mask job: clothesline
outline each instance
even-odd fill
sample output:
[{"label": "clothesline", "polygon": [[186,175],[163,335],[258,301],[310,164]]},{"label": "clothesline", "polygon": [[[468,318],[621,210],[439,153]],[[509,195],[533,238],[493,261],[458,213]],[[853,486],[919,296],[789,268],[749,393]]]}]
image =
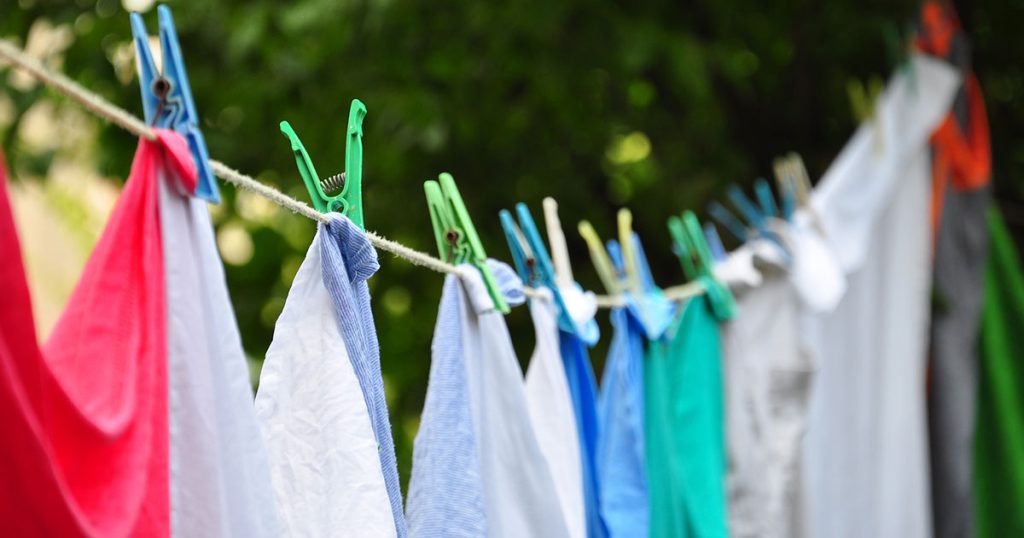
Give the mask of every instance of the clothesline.
[{"label": "clothesline", "polygon": [[[49,68],[9,41],[0,40],[0,57],[9,61],[43,83],[76,101],[87,110],[133,134],[151,140],[157,139],[154,131],[144,122],[129,112],[115,105],[61,73]],[[328,217],[301,201],[291,197],[277,189],[240,172],[217,160],[209,159],[213,174],[225,181],[261,196],[282,207],[312,220],[324,223],[329,221]],[[373,245],[411,263],[440,273],[462,275],[459,267],[427,254],[386,238],[368,229],[365,234]],[[701,289],[697,283],[691,283],[665,289],[665,296],[672,300],[681,300],[699,293]],[[624,305],[624,298],[617,296],[597,296],[598,306],[606,308]],[[535,290],[528,288],[524,292],[530,296],[537,296]]]}]

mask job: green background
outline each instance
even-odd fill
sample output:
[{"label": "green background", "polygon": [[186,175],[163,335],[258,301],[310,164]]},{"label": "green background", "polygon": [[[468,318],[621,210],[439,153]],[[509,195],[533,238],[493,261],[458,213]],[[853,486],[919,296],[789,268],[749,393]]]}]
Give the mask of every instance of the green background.
[{"label": "green background", "polygon": [[[770,175],[772,158],[793,150],[801,152],[814,179],[824,171],[855,128],[846,93],[847,82],[885,75],[896,65],[886,37],[913,19],[916,2],[700,1],[589,2],[585,1],[456,2],[219,0],[171,3],[211,156],[306,200],[287,141],[278,131],[277,122],[286,118],[298,132],[323,176],[343,169],[345,124],[351,99],[359,97],[369,108],[364,127],[364,202],[366,227],[422,251],[435,252],[421,183],[445,170],[454,174],[490,255],[509,259],[496,212],[523,200],[539,219],[543,196],[556,197],[578,278],[588,289],[601,289],[574,224],[589,218],[605,238],[613,232],[615,210],[630,206],[658,281],[667,286],[683,280],[669,247],[665,217],[689,207],[699,212],[734,181],[748,188],[754,177]],[[371,281],[385,379],[401,471],[406,478],[429,367],[429,348],[443,277],[381,253],[382,269]],[[974,43],[974,61],[990,113],[996,193],[1015,232],[1024,221],[1020,186],[1024,169],[1024,96],[1019,23],[1024,13],[1023,0],[962,4],[959,13]],[[214,214],[219,227],[229,222],[248,231],[255,249],[243,265],[227,265],[228,280],[247,353],[258,368],[292,277],[315,229],[311,221],[283,212],[271,219],[247,218],[230,185],[222,185],[223,208]],[[0,36],[23,42],[34,22],[70,25],[73,41],[63,55],[62,71],[118,105],[142,115],[136,79],[116,72],[111,59],[131,37],[127,12],[118,0],[0,0]],[[19,120],[40,99],[62,99],[40,86],[23,92],[5,83],[12,70],[0,66],[0,87],[15,103],[14,123],[0,126],[0,142],[14,176],[44,177],[54,154],[26,149],[15,134]],[[99,130],[94,165],[102,174],[124,178],[136,145],[129,134],[108,125]],[[520,358],[527,359],[533,340],[524,308],[509,316]],[[151,32],[156,32],[155,8],[144,14]],[[598,370],[603,362],[603,346],[592,352]]]}]

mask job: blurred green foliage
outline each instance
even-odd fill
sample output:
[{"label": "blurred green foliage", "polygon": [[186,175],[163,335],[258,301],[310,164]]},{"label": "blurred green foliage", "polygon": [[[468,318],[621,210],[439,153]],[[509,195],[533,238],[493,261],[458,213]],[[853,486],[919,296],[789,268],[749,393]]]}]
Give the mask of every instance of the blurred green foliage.
[{"label": "blurred green foliage", "polygon": [[[539,217],[542,196],[558,199],[578,277],[589,289],[600,289],[574,222],[589,218],[606,238],[612,233],[614,210],[630,205],[657,278],[666,285],[680,282],[681,272],[667,246],[666,217],[685,208],[701,209],[731,182],[744,184],[770,173],[771,158],[794,149],[802,154],[815,178],[824,170],[853,130],[845,85],[892,70],[884,38],[886,30],[910,21],[918,4],[907,0],[844,2],[643,1],[399,2],[387,0],[220,0],[171,3],[211,156],[302,198],[306,196],[278,122],[287,118],[300,134],[321,174],[335,174],[343,168],[345,122],[352,97],[366,102],[364,201],[367,227],[420,250],[435,250],[421,184],[444,170],[455,175],[489,253],[508,259],[496,212],[525,200]],[[223,185],[224,203],[214,213],[223,240],[243,245],[226,259],[229,284],[245,346],[259,365],[291,281],[315,228],[312,223],[284,211],[269,209]],[[406,476],[429,368],[430,344],[442,277],[383,254],[382,269],[371,281],[384,372],[402,473]],[[0,36],[24,42],[34,24],[67,25],[73,38],[59,65],[66,74],[126,109],[142,114],[131,62],[129,17],[119,0],[0,0]],[[1017,25],[1021,19],[1023,0],[960,5],[960,13],[976,47],[974,57],[991,116],[996,188],[1005,204],[1019,199],[1024,169],[1024,87]],[[19,119],[35,103],[55,95],[37,87],[24,92],[5,83],[12,70],[0,67],[0,92],[7,92],[14,105],[13,123],[1,127],[3,149],[13,170],[45,171],[49,157],[25,149],[14,134]],[[125,177],[136,145],[130,135],[106,125],[100,131],[94,165],[105,175]],[[509,316],[520,355],[526,359],[533,344],[527,316],[521,308]],[[156,28],[155,9],[145,14],[152,32]],[[599,368],[604,351],[592,353]]]}]

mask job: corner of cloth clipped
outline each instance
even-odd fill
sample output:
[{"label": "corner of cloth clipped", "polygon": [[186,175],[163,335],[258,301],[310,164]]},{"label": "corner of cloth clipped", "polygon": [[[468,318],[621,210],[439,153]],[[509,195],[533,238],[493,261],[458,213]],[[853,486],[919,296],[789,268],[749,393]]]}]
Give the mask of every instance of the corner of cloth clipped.
[{"label": "corner of cloth clipped", "polygon": [[[480,270],[473,265],[466,263],[457,266],[454,275],[458,277],[475,311],[480,314],[496,311],[494,303],[486,283]],[[499,292],[510,306],[515,306],[525,303],[526,295],[522,281],[511,267],[500,261],[489,258],[486,261],[486,266],[494,277],[494,282]]]},{"label": "corner of cloth clipped", "polygon": [[[359,282],[368,280],[379,270],[380,266],[376,250],[365,232],[344,215],[332,212],[328,214],[328,221],[320,224],[328,240],[321,243],[321,249],[328,249],[335,250],[343,260],[351,282]],[[331,259],[334,253],[330,253],[324,259]]]}]

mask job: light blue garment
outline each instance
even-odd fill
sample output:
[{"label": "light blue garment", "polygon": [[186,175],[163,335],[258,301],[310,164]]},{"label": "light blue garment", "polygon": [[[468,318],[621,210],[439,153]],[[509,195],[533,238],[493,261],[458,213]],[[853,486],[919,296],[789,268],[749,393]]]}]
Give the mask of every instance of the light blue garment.
[{"label": "light blue garment", "polygon": [[414,443],[412,472],[409,484],[407,512],[410,536],[417,537],[454,536],[486,537],[487,525],[480,466],[474,428],[462,341],[460,314],[461,305],[460,284],[456,277],[450,276],[445,281],[432,344],[431,366],[427,391],[419,429]]},{"label": "light blue garment", "polygon": [[362,390],[378,445],[378,451],[398,536],[403,537],[407,534],[395,454],[380,365],[379,346],[371,309],[367,281],[379,268],[376,252],[364,233],[346,217],[332,213],[330,222],[324,226],[326,234],[321,242],[321,252],[324,282],[336,311],[336,318],[354,370]]},{"label": "light blue garment", "polygon": [[644,400],[643,367],[645,332],[637,319],[625,308],[616,308],[611,311],[611,321],[614,333],[603,375],[599,405],[600,433],[596,453],[599,479],[601,510],[610,538],[644,536],[648,534],[649,512],[644,440]]},{"label": "light blue garment", "polygon": [[597,387],[594,373],[584,344],[578,335],[559,330],[560,349],[572,398],[580,444],[585,508],[587,524],[587,534],[589,538],[606,538],[607,530],[601,514],[600,493],[596,461],[597,442],[600,436],[596,402]]}]

